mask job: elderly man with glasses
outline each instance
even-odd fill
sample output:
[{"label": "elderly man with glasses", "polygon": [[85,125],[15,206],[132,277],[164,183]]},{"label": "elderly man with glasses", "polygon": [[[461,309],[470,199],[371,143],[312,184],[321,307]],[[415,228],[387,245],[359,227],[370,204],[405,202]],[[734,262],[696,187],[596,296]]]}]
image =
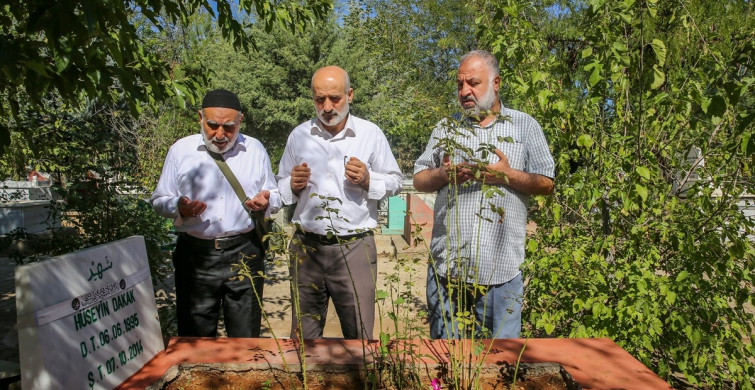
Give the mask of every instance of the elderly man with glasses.
[{"label": "elderly man with glasses", "polygon": [[[175,272],[178,336],[216,337],[221,306],[223,310],[225,328],[229,337],[259,337],[261,321],[261,299],[264,282],[261,276],[252,280],[237,278],[233,265],[244,261],[254,275],[264,271],[262,246],[254,232],[255,225],[248,212],[266,210],[267,215],[280,209],[281,202],[267,152],[260,142],[254,138],[239,133],[243,117],[241,105],[237,96],[229,91],[220,89],[206,92],[199,114],[200,133],[181,138],[170,148],[157,186],[151,198],[154,210],[160,215],[174,220],[174,225],[179,235],[173,258]],[[216,161],[224,161],[237,179],[243,192],[250,195],[243,203]]]}]

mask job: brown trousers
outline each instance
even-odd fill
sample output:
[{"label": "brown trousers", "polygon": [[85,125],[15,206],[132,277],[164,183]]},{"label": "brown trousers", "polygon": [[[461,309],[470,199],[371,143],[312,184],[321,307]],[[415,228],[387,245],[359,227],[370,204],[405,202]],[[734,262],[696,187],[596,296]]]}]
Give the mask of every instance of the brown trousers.
[{"label": "brown trousers", "polygon": [[322,338],[328,310],[328,300],[332,299],[339,319],[344,338],[349,339],[372,339],[375,319],[375,304],[377,269],[377,255],[374,236],[369,236],[339,245],[325,245],[308,241],[299,233],[295,233],[290,244],[291,258],[290,273],[292,277],[292,315],[291,338],[297,338],[301,326],[302,339],[313,339]]}]

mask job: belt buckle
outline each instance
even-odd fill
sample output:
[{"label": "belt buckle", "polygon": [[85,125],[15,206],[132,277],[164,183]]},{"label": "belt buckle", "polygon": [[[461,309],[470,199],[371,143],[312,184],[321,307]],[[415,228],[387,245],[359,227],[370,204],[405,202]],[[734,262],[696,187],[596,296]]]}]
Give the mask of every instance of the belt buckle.
[{"label": "belt buckle", "polygon": [[216,250],[221,250],[222,248],[221,249],[219,245],[219,241],[216,237],[214,240],[213,238],[214,244],[215,251]]}]

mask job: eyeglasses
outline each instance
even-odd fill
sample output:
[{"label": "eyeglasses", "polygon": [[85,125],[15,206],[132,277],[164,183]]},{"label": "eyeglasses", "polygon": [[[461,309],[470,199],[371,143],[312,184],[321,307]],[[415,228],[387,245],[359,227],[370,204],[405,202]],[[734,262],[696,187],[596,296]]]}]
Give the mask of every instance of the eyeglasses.
[{"label": "eyeglasses", "polygon": [[233,132],[238,124],[235,122],[227,122],[222,124],[214,121],[212,120],[204,120],[204,121],[208,127],[214,131],[218,129],[218,128],[222,126],[224,131],[227,132]]}]

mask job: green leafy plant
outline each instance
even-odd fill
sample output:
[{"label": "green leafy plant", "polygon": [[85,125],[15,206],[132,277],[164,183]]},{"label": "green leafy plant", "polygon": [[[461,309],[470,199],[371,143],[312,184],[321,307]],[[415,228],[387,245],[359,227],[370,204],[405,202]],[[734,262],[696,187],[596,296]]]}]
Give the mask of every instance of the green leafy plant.
[{"label": "green leafy plant", "polygon": [[556,196],[535,198],[532,215],[539,228],[527,243],[527,261],[523,270],[528,279],[524,311],[526,336],[609,337],[676,387],[753,388],[753,313],[745,308],[753,303],[753,275],[755,256],[752,238],[754,224],[740,212],[752,192],[752,64],[755,57],[752,4],[734,2],[712,3],[701,1],[614,1],[563,2],[548,9],[537,3],[474,1],[486,11],[478,20],[479,38],[500,57],[504,102],[531,114],[541,122],[558,161]]},{"label": "green leafy plant", "polygon": [[[234,49],[248,51],[255,47],[258,37],[250,34],[251,16],[269,32],[276,24],[292,30],[301,29],[315,19],[321,19],[333,8],[331,0],[316,0],[303,3],[290,1],[240,0],[235,11],[228,2],[195,1],[187,3],[173,0],[155,1],[140,0],[127,3],[60,3],[45,7],[33,1],[21,1],[5,4],[0,10],[0,33],[5,37],[0,44],[0,50],[8,56],[0,67],[0,73],[5,75],[0,82],[0,114],[23,121],[21,106],[28,104],[35,110],[43,106],[48,94],[56,94],[65,106],[81,107],[83,96],[91,100],[125,103],[135,116],[141,113],[146,104],[155,107],[157,102],[173,99],[182,106],[187,102],[194,103],[207,79],[205,70],[182,66],[173,59],[164,57],[144,40],[149,31],[165,31],[167,27],[190,28],[193,16],[202,11],[211,14],[223,38],[233,43]],[[10,142],[10,133],[25,130],[0,121],[0,153]]]}]

